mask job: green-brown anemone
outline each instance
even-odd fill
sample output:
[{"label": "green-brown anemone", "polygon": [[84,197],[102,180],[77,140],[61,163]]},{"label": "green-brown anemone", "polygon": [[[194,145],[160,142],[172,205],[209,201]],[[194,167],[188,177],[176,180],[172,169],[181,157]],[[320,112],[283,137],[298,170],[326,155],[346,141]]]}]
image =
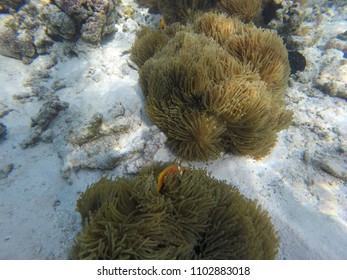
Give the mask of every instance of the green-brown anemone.
[{"label": "green-brown anemone", "polygon": [[214,178],[201,169],[186,168],[184,173],[168,174],[165,179],[165,184],[159,192],[157,186],[157,177],[168,164],[156,164],[143,169],[137,176],[112,179],[102,178],[83,193],[77,203],[77,208],[81,215],[83,222],[83,227],[74,244],[71,255],[72,259],[253,259],[275,259],[278,250],[279,240],[267,212],[255,201],[245,198],[236,188]]},{"label": "green-brown anemone", "polygon": [[[158,38],[151,41],[156,42],[165,36],[167,44],[152,45],[144,36],[138,36],[133,48],[132,59],[139,65],[139,83],[145,96],[147,115],[167,136],[167,143],[175,154],[186,160],[201,160],[205,161],[218,158],[224,152],[230,152],[259,159],[267,155],[275,145],[278,132],[290,125],[293,113],[285,108],[284,93],[288,82],[290,70],[287,52],[281,39],[274,31],[259,29],[250,24],[245,24],[236,19],[230,19],[225,16],[211,13],[197,15],[193,23],[185,27],[181,25],[170,26],[162,30],[145,29],[146,36]],[[143,51],[146,55],[137,55]],[[151,50],[150,56],[147,50]]]}]

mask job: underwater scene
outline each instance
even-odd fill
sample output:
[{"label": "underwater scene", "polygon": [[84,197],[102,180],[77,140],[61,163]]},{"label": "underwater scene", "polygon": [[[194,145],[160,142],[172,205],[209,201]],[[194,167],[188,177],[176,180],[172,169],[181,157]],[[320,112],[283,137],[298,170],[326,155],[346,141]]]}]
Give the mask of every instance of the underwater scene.
[{"label": "underwater scene", "polygon": [[202,260],[347,260],[347,1],[310,0],[53,0],[0,0],[0,260],[55,260],[59,259]]}]

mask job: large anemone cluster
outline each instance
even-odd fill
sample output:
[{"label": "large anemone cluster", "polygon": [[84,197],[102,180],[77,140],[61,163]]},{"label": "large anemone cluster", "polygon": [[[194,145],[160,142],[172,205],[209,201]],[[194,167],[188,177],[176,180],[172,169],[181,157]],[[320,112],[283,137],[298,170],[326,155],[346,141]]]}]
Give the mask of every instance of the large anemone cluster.
[{"label": "large anemone cluster", "polygon": [[278,132],[289,126],[293,113],[285,108],[284,93],[289,78],[290,70],[287,51],[280,37],[273,31],[255,27],[253,23],[247,24],[236,18],[230,18],[225,15],[210,12],[196,15],[191,23],[184,25],[176,23],[159,30],[145,28],[139,32],[132,48],[131,58],[139,67],[139,82],[145,97],[148,116],[167,136],[167,143],[179,157],[189,160],[206,160],[218,158],[224,151],[250,156],[257,159],[266,156],[275,144]]},{"label": "large anemone cluster", "polygon": [[186,168],[182,173],[169,173],[165,178],[164,185],[159,191],[157,178],[166,168],[168,164],[156,164],[142,170],[139,175],[114,179],[103,178],[85,191],[77,202],[77,207],[84,223],[83,229],[77,237],[71,255],[74,259],[222,259],[274,259],[277,253],[279,241],[267,213],[257,203],[242,196],[236,188],[213,178],[201,169]]}]

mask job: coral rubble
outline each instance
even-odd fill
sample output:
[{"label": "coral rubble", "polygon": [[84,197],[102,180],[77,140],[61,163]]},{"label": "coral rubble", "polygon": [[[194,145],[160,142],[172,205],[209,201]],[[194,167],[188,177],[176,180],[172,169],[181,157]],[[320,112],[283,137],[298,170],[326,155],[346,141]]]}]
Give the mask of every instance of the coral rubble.
[{"label": "coral rubble", "polygon": [[80,30],[79,32],[82,40],[88,43],[100,43],[101,38],[105,35],[111,33],[115,31],[115,25],[114,27],[116,16],[116,0],[93,0],[89,1],[81,0],[55,0],[56,5],[74,21],[76,26]]},{"label": "coral rubble", "polygon": [[58,97],[47,100],[44,103],[38,113],[31,121],[31,126],[33,129],[29,138],[25,140],[21,143],[21,147],[24,149],[34,145],[40,140],[44,131],[46,131],[49,126],[53,120],[59,113],[59,112],[68,108],[69,104],[65,102],[60,101]]},{"label": "coral rubble", "polygon": [[4,125],[4,124],[0,122],[0,140],[6,133],[7,128],[6,125]]},{"label": "coral rubble", "polygon": [[20,7],[26,3],[26,0],[0,0],[0,12],[10,12],[11,10],[15,10],[15,11],[19,9]]},{"label": "coral rubble", "polygon": [[20,59],[25,63],[30,63],[38,55],[48,53],[51,45],[56,41],[75,41],[80,40],[85,43],[92,45],[98,45],[103,37],[115,31],[115,22],[117,18],[116,5],[116,0],[93,0],[89,1],[81,0],[77,1],[63,0],[58,0],[54,1],[5,1],[5,3],[0,2],[1,12],[5,13],[0,22],[0,54]]}]

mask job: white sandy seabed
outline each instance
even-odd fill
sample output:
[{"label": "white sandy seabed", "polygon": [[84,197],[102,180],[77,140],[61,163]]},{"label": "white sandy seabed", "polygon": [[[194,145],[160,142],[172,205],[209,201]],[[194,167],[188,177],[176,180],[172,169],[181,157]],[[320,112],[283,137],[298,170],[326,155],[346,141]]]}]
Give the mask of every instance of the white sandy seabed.
[{"label": "white sandy seabed", "polygon": [[[86,187],[96,181],[103,175],[118,176],[136,173],[140,167],[155,161],[173,161],[176,157],[165,147],[165,136],[146,118],[143,99],[137,80],[139,74],[128,64],[129,50],[135,38],[135,31],[138,27],[136,20],[127,20],[119,25],[119,31],[99,48],[86,51],[82,45],[78,54],[59,51],[59,45],[51,55],[38,57],[31,65],[24,65],[18,60],[0,56],[0,121],[7,126],[6,135],[0,141],[0,259],[66,259],[76,234],[80,229],[80,218],[76,208],[76,201]],[[319,27],[324,33],[316,43],[302,50],[308,63],[304,72],[291,79],[286,95],[289,108],[295,112],[293,126],[279,134],[278,141],[270,155],[260,161],[228,154],[218,160],[205,163],[192,163],[198,167],[204,167],[216,177],[236,186],[246,197],[257,199],[269,213],[281,239],[281,244],[278,259],[347,259],[347,104],[345,99],[327,95],[315,86],[318,78],[327,75],[339,78],[338,82],[347,90],[347,79],[346,62],[341,51],[323,47],[338,34],[347,30],[347,21],[332,9],[330,14],[321,21]],[[40,126],[48,116],[43,113],[54,103],[64,107],[46,126]],[[91,132],[95,124],[99,133],[93,138]],[[141,17],[141,8],[136,13]],[[329,67],[333,64],[339,67]]]}]

